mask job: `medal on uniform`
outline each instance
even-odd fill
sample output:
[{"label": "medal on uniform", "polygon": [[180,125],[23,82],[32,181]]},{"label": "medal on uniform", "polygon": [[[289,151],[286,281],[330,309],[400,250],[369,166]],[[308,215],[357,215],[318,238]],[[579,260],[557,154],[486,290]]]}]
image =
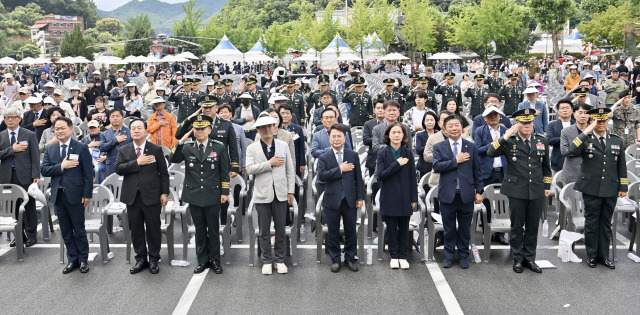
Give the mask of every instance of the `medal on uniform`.
[{"label": "medal on uniform", "polygon": [[211,164],[211,168],[213,171],[214,167],[214,165],[212,162]]},{"label": "medal on uniform", "polygon": [[195,164],[191,163],[190,162],[189,167],[194,167],[194,165]]},{"label": "medal on uniform", "polygon": [[592,156],[594,155],[590,154],[588,156],[590,159],[594,157]]},{"label": "medal on uniform", "polygon": [[618,158],[616,155],[614,158],[614,159],[617,163]]},{"label": "medal on uniform", "polygon": [[512,159],[514,162],[517,161],[517,157],[515,156],[514,155]]}]

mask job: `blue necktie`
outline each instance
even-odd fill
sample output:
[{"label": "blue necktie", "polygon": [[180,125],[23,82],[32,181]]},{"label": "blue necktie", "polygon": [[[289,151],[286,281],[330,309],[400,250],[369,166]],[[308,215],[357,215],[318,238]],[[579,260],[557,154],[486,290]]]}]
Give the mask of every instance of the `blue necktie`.
[{"label": "blue necktie", "polygon": [[[343,163],[342,152],[340,151],[338,152],[337,153],[338,157],[337,161],[338,161],[339,166]],[[343,198],[344,200],[346,196],[345,194],[345,190],[343,187],[341,195],[341,201]]]},{"label": "blue necktie", "polygon": [[61,147],[62,149],[61,154],[61,158],[64,159],[67,155],[67,146],[66,144],[62,144]]},{"label": "blue necktie", "polygon": [[[457,146],[458,144],[459,143],[455,142],[453,144],[453,150],[454,160],[458,154],[458,150]],[[456,179],[456,189],[459,189],[459,182],[457,176]]]},{"label": "blue necktie", "polygon": [[[11,145],[13,145],[16,141],[15,132],[11,132]],[[14,158],[13,156],[12,161],[11,163],[13,168],[15,165],[15,154],[14,152]]]},{"label": "blue necktie", "polygon": [[[34,112],[34,122],[38,120],[39,113],[38,112]],[[34,133],[35,131],[37,135],[37,133],[38,127],[34,126]]]}]

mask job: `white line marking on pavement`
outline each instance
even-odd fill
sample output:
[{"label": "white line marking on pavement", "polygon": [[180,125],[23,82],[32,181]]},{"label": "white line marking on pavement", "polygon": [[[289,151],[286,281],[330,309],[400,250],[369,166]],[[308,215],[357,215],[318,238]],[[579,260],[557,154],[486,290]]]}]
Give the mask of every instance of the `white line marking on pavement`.
[{"label": "white line marking on pavement", "polygon": [[[0,248],[0,256],[1,256],[8,252],[13,248],[9,247],[6,247],[8,248]],[[42,223],[41,223],[37,225],[37,227],[36,236],[42,229]],[[53,215],[52,216],[52,222],[57,220],[57,216]],[[58,246],[59,248],[59,245]]]},{"label": "white line marking on pavement", "polygon": [[175,315],[180,315],[187,314],[201,287],[209,271],[208,267],[205,271],[199,274],[195,274],[190,281],[185,290],[172,314]]},{"label": "white line marking on pavement", "polygon": [[448,314],[452,315],[456,314],[464,314],[457,300],[444,276],[440,268],[437,263],[427,262],[426,265],[431,276],[442,301],[446,309]]}]

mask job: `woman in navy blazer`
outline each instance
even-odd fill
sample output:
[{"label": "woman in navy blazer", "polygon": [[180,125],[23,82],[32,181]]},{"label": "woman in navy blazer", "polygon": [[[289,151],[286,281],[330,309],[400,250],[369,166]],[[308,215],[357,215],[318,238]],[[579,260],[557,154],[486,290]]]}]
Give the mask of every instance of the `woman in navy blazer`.
[{"label": "woman in navy blazer", "polygon": [[439,117],[435,112],[428,110],[424,115],[422,123],[423,131],[416,134],[416,142],[415,147],[419,157],[416,167],[419,173],[419,177],[422,178],[424,175],[432,170],[432,162],[426,162],[423,157],[424,151],[428,138],[440,130],[438,125]]},{"label": "woman in navy blazer", "polygon": [[406,259],[408,251],[409,221],[411,215],[417,204],[417,191],[416,170],[412,151],[404,146],[407,142],[409,137],[403,125],[396,121],[387,127],[382,140],[388,146],[378,153],[376,172],[380,189],[380,214],[387,225],[386,239],[391,257],[390,268],[395,269],[409,269],[409,264]]}]

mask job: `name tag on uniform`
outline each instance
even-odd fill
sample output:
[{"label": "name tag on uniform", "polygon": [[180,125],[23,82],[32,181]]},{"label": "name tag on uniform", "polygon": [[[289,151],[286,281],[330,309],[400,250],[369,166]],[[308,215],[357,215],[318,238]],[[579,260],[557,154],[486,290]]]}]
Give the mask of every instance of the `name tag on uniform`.
[{"label": "name tag on uniform", "polygon": [[537,143],[536,146],[536,148],[538,151],[545,150],[545,147],[543,143]]},{"label": "name tag on uniform", "polygon": [[629,128],[625,128],[624,132],[625,134],[629,134],[630,133]]}]

